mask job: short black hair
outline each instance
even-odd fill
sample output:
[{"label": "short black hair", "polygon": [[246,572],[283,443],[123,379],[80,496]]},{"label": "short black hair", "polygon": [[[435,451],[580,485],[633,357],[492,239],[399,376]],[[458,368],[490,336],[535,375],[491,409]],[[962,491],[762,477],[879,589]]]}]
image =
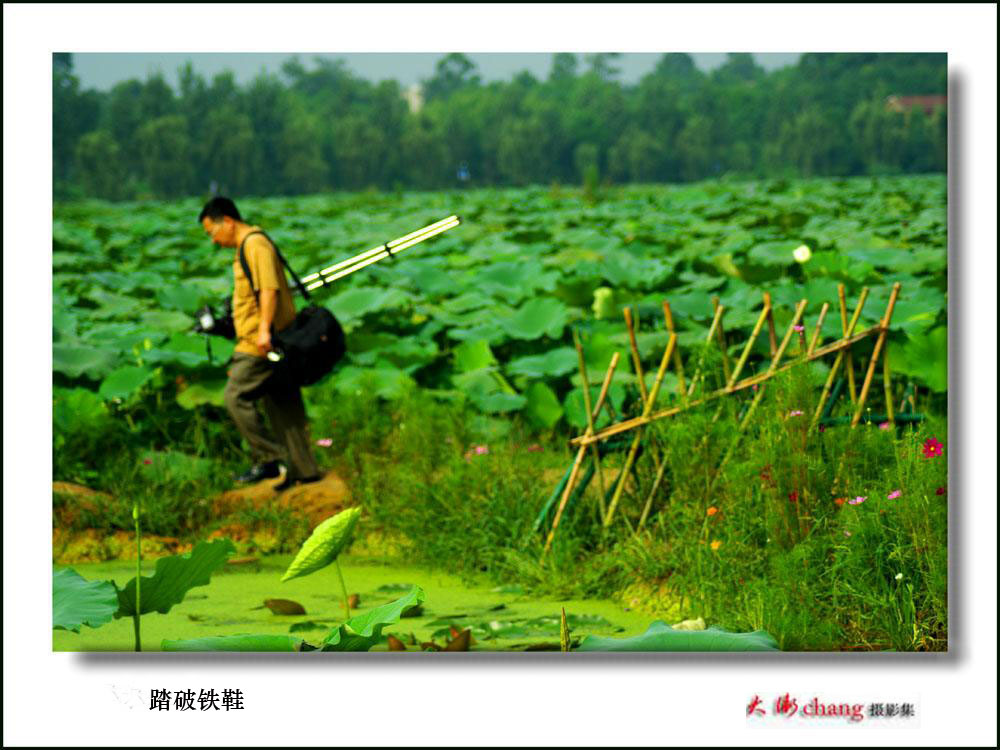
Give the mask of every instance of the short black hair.
[{"label": "short black hair", "polygon": [[237,221],[243,221],[241,216],[233,201],[227,197],[217,196],[211,199],[206,203],[198,217],[198,221],[202,222],[205,217],[210,218],[215,221],[220,220],[223,216],[228,216]]}]

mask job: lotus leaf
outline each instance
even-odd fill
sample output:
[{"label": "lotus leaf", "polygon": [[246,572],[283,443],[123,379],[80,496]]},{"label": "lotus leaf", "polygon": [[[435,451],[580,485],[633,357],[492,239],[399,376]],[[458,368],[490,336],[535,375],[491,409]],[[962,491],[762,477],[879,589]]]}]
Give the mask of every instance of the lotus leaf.
[{"label": "lotus leaf", "polygon": [[418,586],[413,586],[411,590],[397,600],[373,609],[365,614],[354,617],[331,632],[322,643],[322,651],[367,651],[382,640],[382,631],[385,626],[398,622],[404,611],[412,607],[421,605],[425,598],[424,591]]},{"label": "lotus leaf", "polygon": [[152,375],[151,371],[144,367],[129,366],[114,371],[103,381],[99,389],[99,394],[104,398],[110,400],[116,398],[127,398],[140,389],[149,379]]},{"label": "lotus leaf", "polygon": [[282,578],[282,582],[310,574],[327,566],[337,558],[346,545],[361,513],[361,509],[356,507],[347,509],[325,520],[314,529],[311,535],[304,543]]},{"label": "lotus leaf", "polygon": [[543,354],[523,357],[512,361],[508,364],[506,370],[508,374],[515,376],[523,376],[531,378],[556,377],[570,373],[578,368],[578,358],[575,350],[567,346],[547,351]]},{"label": "lotus leaf", "polygon": [[112,371],[119,357],[118,352],[109,349],[61,344],[53,344],[53,370],[75,378],[83,376],[96,380],[101,379]]},{"label": "lotus leaf", "polygon": [[193,639],[179,640],[164,639],[161,643],[161,650],[169,652],[296,652],[303,651],[304,639],[288,635],[260,635],[242,634],[229,636],[211,636]]},{"label": "lotus leaf", "polygon": [[53,571],[53,628],[67,630],[78,633],[83,624],[95,629],[112,620],[119,606],[118,595],[112,582],[104,581],[88,581],[70,568]]},{"label": "lotus leaf", "polygon": [[[218,539],[211,542],[200,542],[187,554],[159,558],[156,562],[154,575],[142,577],[140,608],[139,614],[154,612],[165,614],[176,604],[182,601],[192,587],[208,585],[212,573],[224,563],[237,550],[229,539]],[[136,579],[132,578],[123,589],[118,589],[119,608],[114,617],[132,616],[136,614]]]},{"label": "lotus leaf", "polygon": [[780,651],[774,638],[764,631],[756,631],[749,633],[732,633],[714,627],[696,631],[674,629],[662,621],[654,621],[643,635],[623,638],[603,637],[591,635],[586,636],[577,650],[587,652],[651,652],[726,652],[749,651]]},{"label": "lotus leaf", "polygon": [[500,325],[512,338],[526,340],[533,340],[545,335],[557,340],[561,335],[569,317],[569,311],[564,304],[551,297],[532,298],[520,308],[510,319],[500,321]]},{"label": "lotus leaf", "polygon": [[524,395],[527,400],[524,409],[525,415],[536,425],[545,428],[552,428],[559,420],[563,413],[563,409],[555,393],[545,383],[536,381],[527,390]]}]

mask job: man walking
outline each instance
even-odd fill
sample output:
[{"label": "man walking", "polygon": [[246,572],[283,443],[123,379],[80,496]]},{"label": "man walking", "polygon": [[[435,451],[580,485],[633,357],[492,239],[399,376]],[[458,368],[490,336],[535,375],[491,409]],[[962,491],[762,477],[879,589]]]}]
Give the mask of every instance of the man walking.
[{"label": "man walking", "polygon": [[[271,331],[280,331],[292,323],[296,313],[282,264],[275,248],[259,227],[245,223],[232,200],[217,195],[206,204],[198,217],[214,244],[237,249],[233,260],[234,288],[232,314],[237,339],[224,393],[225,404],[238,429],[250,446],[253,464],[246,472],[233,478],[239,482],[252,482],[280,476],[280,462],[286,465],[286,478],[275,488],[281,491],[300,483],[314,482],[320,479],[319,469],[311,452],[307,419],[299,388],[272,378],[272,367],[266,356],[272,350]],[[261,401],[274,433],[269,434],[257,409],[256,401]],[[241,247],[251,278],[245,273],[240,258]]]}]

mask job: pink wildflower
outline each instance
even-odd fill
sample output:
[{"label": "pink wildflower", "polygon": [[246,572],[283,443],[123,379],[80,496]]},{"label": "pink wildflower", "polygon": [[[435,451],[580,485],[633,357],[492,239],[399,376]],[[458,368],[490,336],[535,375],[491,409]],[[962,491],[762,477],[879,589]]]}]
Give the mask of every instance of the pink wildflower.
[{"label": "pink wildflower", "polygon": [[794,331],[799,332],[804,332],[805,328],[804,325],[795,325],[793,328]]},{"label": "pink wildflower", "polygon": [[864,502],[868,499],[867,496],[856,496],[856,497],[847,501],[848,504],[853,505],[858,505]]},{"label": "pink wildflower", "polygon": [[943,454],[943,447],[941,443],[934,438],[928,438],[924,443],[922,448],[924,457],[927,458],[937,457]]},{"label": "pink wildflower", "polygon": [[478,445],[474,447],[475,454],[480,455],[489,453],[489,448],[485,445]]},{"label": "pink wildflower", "polygon": [[888,430],[891,426],[889,422],[887,420],[886,422],[880,423],[878,426],[880,430]]},{"label": "pink wildflower", "polygon": [[899,498],[902,495],[901,490],[896,490],[891,492],[887,495],[887,499],[891,500]]},{"label": "pink wildflower", "polygon": [[333,442],[331,438],[321,438],[316,441],[316,444],[321,447],[331,447]]},{"label": "pink wildflower", "polygon": [[804,413],[800,410],[793,410],[789,412],[788,416],[791,417],[800,416]]},{"label": "pink wildflower", "polygon": [[152,464],[152,459],[147,458],[142,460],[144,465],[148,465]]}]

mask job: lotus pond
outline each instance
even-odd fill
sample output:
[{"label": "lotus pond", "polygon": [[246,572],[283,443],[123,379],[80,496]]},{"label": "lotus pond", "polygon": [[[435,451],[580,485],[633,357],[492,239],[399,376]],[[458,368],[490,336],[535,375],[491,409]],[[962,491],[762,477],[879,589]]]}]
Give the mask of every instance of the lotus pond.
[{"label": "lotus pond", "polygon": [[[405,617],[384,631],[407,643],[433,641],[442,645],[450,638],[449,625],[459,630],[471,629],[475,643],[470,650],[513,650],[544,643],[558,651],[561,608],[565,608],[573,639],[586,634],[622,636],[638,635],[646,630],[652,618],[607,600],[555,600],[526,596],[518,585],[496,586],[486,581],[474,586],[452,574],[420,568],[381,564],[362,558],[345,556],[340,563],[351,593],[358,593],[361,600],[353,614],[360,614],[398,598],[417,583],[426,594],[419,616]],[[194,588],[166,616],[154,613],[143,616],[143,650],[159,651],[162,639],[188,639],[245,633],[293,635],[316,641],[344,619],[336,572],[330,567],[303,579],[279,583],[293,556],[277,555],[214,574],[208,586]],[[133,651],[132,620],[123,617],[94,630],[84,626],[79,634],[64,630],[53,630],[53,651]],[[73,569],[89,580],[113,580],[121,587],[136,574],[134,562],[73,565]],[[282,599],[300,603],[306,614],[292,615],[275,614],[263,604],[265,600]],[[370,650],[383,652],[389,648],[384,642]],[[154,566],[152,560],[142,571],[148,576]]]}]

